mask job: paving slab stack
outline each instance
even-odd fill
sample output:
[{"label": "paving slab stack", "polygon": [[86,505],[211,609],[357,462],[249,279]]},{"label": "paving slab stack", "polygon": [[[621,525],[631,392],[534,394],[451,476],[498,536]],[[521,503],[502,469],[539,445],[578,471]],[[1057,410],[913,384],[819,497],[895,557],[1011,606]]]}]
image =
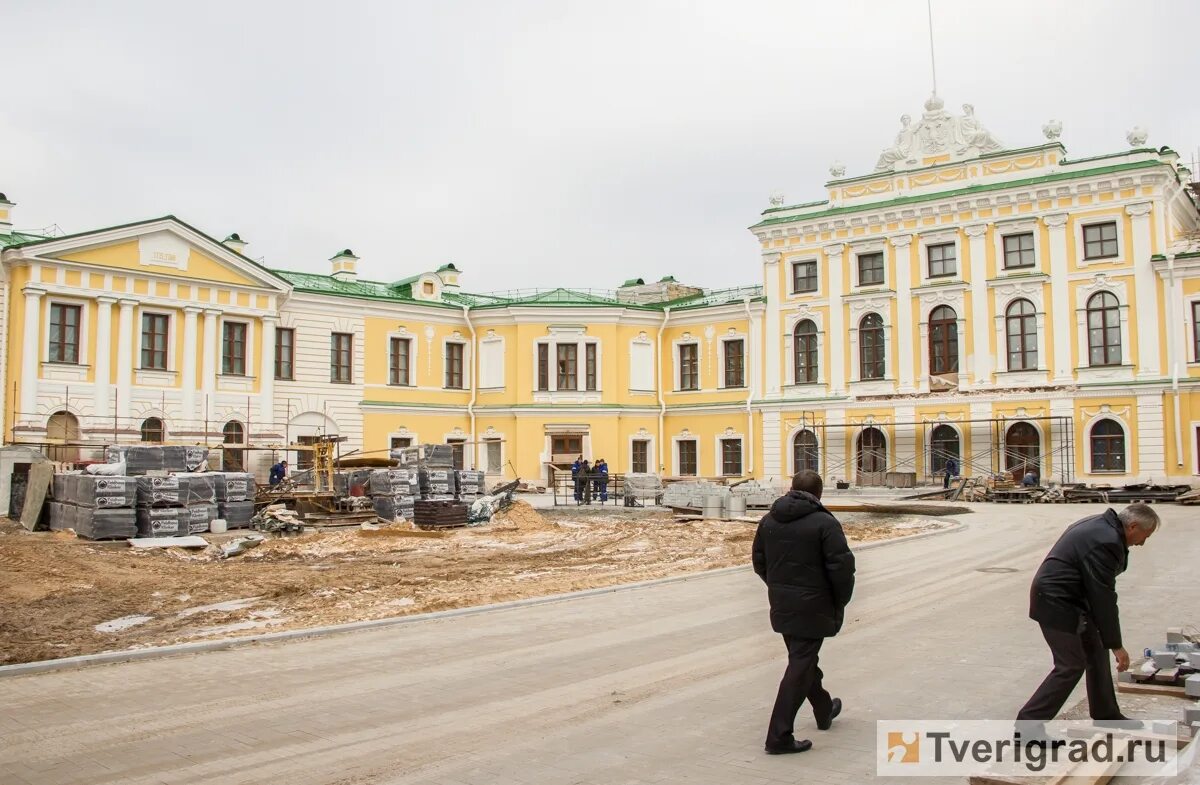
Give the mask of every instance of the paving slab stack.
[{"label": "paving slab stack", "polygon": [[252,474],[235,472],[211,472],[214,482],[214,492],[217,509],[217,517],[226,521],[228,528],[248,528],[255,513],[256,483]]},{"label": "paving slab stack", "polygon": [[81,474],[59,474],[54,476],[48,508],[48,519],[51,530],[74,530],[78,536],[94,540],[109,539],[126,539],[137,534],[135,509],[136,491],[133,478],[120,476],[100,476]]},{"label": "paving slab stack", "polygon": [[455,469],[449,468],[434,468],[420,467],[417,473],[421,500],[442,501],[453,501],[457,490]]},{"label": "paving slab stack", "polygon": [[173,446],[165,445],[117,445],[107,447],[105,451],[106,461],[110,463],[124,462],[126,466],[125,473],[130,476],[142,476],[152,472],[195,472],[206,463],[209,450],[204,447]]},{"label": "paving slab stack", "polygon": [[486,486],[485,473],[480,470],[458,470],[454,472],[458,499],[468,503],[473,502],[481,496],[486,494]]},{"label": "paving slab stack", "polygon": [[146,537],[184,536],[208,531],[212,520],[218,517],[215,473],[181,473],[164,476],[141,476],[136,478],[137,494],[137,527],[139,536]]},{"label": "paving slab stack", "polygon": [[425,444],[415,446],[395,449],[391,451],[391,457],[399,462],[400,466],[407,468],[419,467],[453,469],[453,449],[451,445],[441,444]]},{"label": "paving slab stack", "polygon": [[408,520],[412,520],[414,515],[414,505],[419,492],[418,470],[409,468],[390,468],[370,470],[367,488],[377,515],[386,520],[394,520],[398,517],[403,517]]}]

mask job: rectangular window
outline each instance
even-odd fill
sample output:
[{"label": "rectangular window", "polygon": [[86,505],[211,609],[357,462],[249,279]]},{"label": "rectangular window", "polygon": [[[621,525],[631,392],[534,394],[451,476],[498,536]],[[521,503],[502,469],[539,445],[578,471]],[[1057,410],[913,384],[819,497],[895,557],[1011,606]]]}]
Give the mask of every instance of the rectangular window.
[{"label": "rectangular window", "polygon": [[567,390],[572,391],[577,390],[577,371],[578,367],[577,360],[578,348],[577,344],[556,344],[557,390],[562,391]]},{"label": "rectangular window", "polygon": [[537,390],[542,391],[549,391],[549,362],[548,358],[549,352],[549,345],[545,343],[540,343],[537,347]]},{"label": "rectangular window", "polygon": [[724,350],[724,380],[726,388],[744,387],[744,340],[728,340],[723,342]]},{"label": "rectangular window", "polygon": [[793,279],[793,293],[801,293],[818,291],[818,268],[815,259],[793,263],[792,267]]},{"label": "rectangular window", "polygon": [[679,474],[681,476],[697,476],[697,442],[694,440],[677,441]]},{"label": "rectangular window", "polygon": [[885,279],[884,262],[884,256],[881,252],[859,254],[857,258],[859,276],[858,280],[859,286],[878,285],[883,284]]},{"label": "rectangular window", "polygon": [[598,387],[597,370],[597,344],[593,343],[585,343],[585,379],[587,391],[596,391]]},{"label": "rectangular window", "polygon": [[582,454],[582,436],[551,436],[552,447],[551,451],[556,460],[561,457],[567,457],[572,460],[576,457]]},{"label": "rectangular window", "polygon": [[740,476],[742,473],[742,439],[721,439],[722,476]]},{"label": "rectangular window", "polygon": [[649,449],[649,440],[634,440],[632,443],[632,457],[631,464],[632,472],[637,473],[648,473]]},{"label": "rectangular window", "polygon": [[1200,301],[1194,301],[1192,304],[1192,315],[1193,337],[1194,352],[1193,359],[1194,362],[1200,362]]},{"label": "rectangular window", "polygon": [[399,449],[407,448],[412,446],[412,437],[390,437],[390,449],[394,450]]},{"label": "rectangular window", "polygon": [[939,277],[956,275],[957,270],[956,247],[955,243],[944,243],[946,244],[931,245],[927,247],[929,277]]},{"label": "rectangular window", "polygon": [[390,341],[389,384],[394,385],[406,386],[411,385],[410,368],[410,355],[411,343],[410,339],[393,337]]},{"label": "rectangular window", "polygon": [[142,319],[141,354],[141,368],[151,370],[167,370],[168,356],[168,334],[169,316],[162,314],[144,313]]},{"label": "rectangular window", "polygon": [[247,324],[240,322],[225,322],[223,326],[222,355],[222,374],[227,375],[242,376],[246,375],[246,348]]},{"label": "rectangular window", "polygon": [[1117,226],[1115,222],[1108,222],[1083,226],[1084,246],[1084,259],[1090,259],[1110,258],[1118,255]]},{"label": "rectangular window", "polygon": [[330,346],[331,352],[330,381],[336,383],[348,383],[352,382],[353,335],[348,333],[332,333]]},{"label": "rectangular window", "polygon": [[1014,269],[1031,267],[1036,264],[1033,232],[1017,234],[1003,236],[1004,264],[1004,269]]},{"label": "rectangular window", "polygon": [[502,462],[502,442],[498,439],[485,440],[486,456],[486,471],[489,473],[500,473],[503,471]]},{"label": "rectangular window", "polygon": [[[54,363],[79,364],[79,352],[81,313],[81,305],[51,304],[49,335],[49,346],[48,361]],[[108,347],[102,347],[106,352]]]},{"label": "rectangular window", "polygon": [[294,380],[294,361],[295,331],[291,328],[278,328],[276,332],[275,363],[275,379],[280,380]]},{"label": "rectangular window", "polygon": [[449,389],[464,389],[464,343],[446,343],[445,387]]},{"label": "rectangular window", "polygon": [[462,471],[465,467],[465,440],[459,439],[448,439],[446,443],[452,447],[453,465],[454,469]]},{"label": "rectangular window", "polygon": [[698,344],[681,344],[679,348],[680,382],[679,389],[684,390],[699,390],[698,355]]}]

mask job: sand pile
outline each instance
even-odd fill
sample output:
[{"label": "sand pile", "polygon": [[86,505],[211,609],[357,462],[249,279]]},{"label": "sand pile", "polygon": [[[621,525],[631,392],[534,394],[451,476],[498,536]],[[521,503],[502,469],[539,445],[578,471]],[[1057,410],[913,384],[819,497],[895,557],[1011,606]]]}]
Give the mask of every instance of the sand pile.
[{"label": "sand pile", "polygon": [[509,508],[493,517],[492,524],[494,530],[505,531],[520,531],[524,532],[553,530],[557,527],[526,502],[521,500],[515,500]]}]

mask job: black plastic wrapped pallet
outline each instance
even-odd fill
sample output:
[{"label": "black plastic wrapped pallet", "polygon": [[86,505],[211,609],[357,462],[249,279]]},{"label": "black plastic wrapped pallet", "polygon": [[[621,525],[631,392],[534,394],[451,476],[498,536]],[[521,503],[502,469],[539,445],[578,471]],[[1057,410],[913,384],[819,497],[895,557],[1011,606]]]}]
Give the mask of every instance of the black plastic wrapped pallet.
[{"label": "black plastic wrapped pallet", "polygon": [[183,506],[195,504],[213,504],[216,500],[215,490],[216,482],[213,473],[201,474],[177,474],[165,476],[144,476],[136,478],[138,506]]},{"label": "black plastic wrapped pallet", "polygon": [[188,534],[197,534],[209,531],[212,520],[218,517],[218,506],[214,503],[191,504],[186,509],[188,513]]},{"label": "black plastic wrapped pallet", "polygon": [[389,468],[372,470],[369,476],[368,493],[372,496],[393,496],[406,494],[410,492],[413,477],[416,473],[410,469],[402,468]]},{"label": "black plastic wrapped pallet", "polygon": [[190,513],[186,507],[162,507],[158,508],[140,507],[136,510],[136,529],[139,537],[160,537],[183,536],[189,534]]},{"label": "black plastic wrapped pallet", "polygon": [[208,449],[204,447],[192,447],[165,445],[120,445],[107,447],[105,452],[106,460],[111,463],[125,462],[127,474],[133,476],[144,475],[151,471],[192,472],[197,471],[207,461]]},{"label": "black plastic wrapped pallet", "polygon": [[217,517],[226,521],[228,528],[248,528],[255,514],[255,502],[250,500],[232,501],[218,502],[217,509]]},{"label": "black plastic wrapped pallet", "polygon": [[128,477],[79,474],[58,474],[53,477],[52,490],[52,498],[59,501],[85,507],[102,508],[118,508],[133,507],[136,499],[135,479]]},{"label": "black plastic wrapped pallet", "polygon": [[441,444],[426,444],[392,450],[390,454],[392,458],[398,461],[402,467],[408,467],[421,466],[425,467],[449,469],[453,467],[454,454],[451,445]]},{"label": "black plastic wrapped pallet", "polygon": [[252,474],[241,472],[214,472],[207,475],[212,477],[214,482],[214,494],[216,502],[238,502],[253,501],[256,494],[256,483]]}]

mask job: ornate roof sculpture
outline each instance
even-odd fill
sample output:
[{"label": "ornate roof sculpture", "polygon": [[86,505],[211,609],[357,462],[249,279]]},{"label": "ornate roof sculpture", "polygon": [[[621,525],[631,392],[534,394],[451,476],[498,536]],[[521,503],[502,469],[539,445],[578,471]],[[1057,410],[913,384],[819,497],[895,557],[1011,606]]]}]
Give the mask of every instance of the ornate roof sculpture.
[{"label": "ornate roof sculpture", "polygon": [[1002,145],[976,118],[972,104],[963,104],[963,115],[955,116],[944,110],[944,101],[934,93],[924,104],[925,112],[914,126],[908,114],[901,116],[901,129],[892,145],[882,151],[875,168],[879,172],[911,169],[927,164],[924,158],[949,156],[949,160],[959,160],[1002,149]]}]

